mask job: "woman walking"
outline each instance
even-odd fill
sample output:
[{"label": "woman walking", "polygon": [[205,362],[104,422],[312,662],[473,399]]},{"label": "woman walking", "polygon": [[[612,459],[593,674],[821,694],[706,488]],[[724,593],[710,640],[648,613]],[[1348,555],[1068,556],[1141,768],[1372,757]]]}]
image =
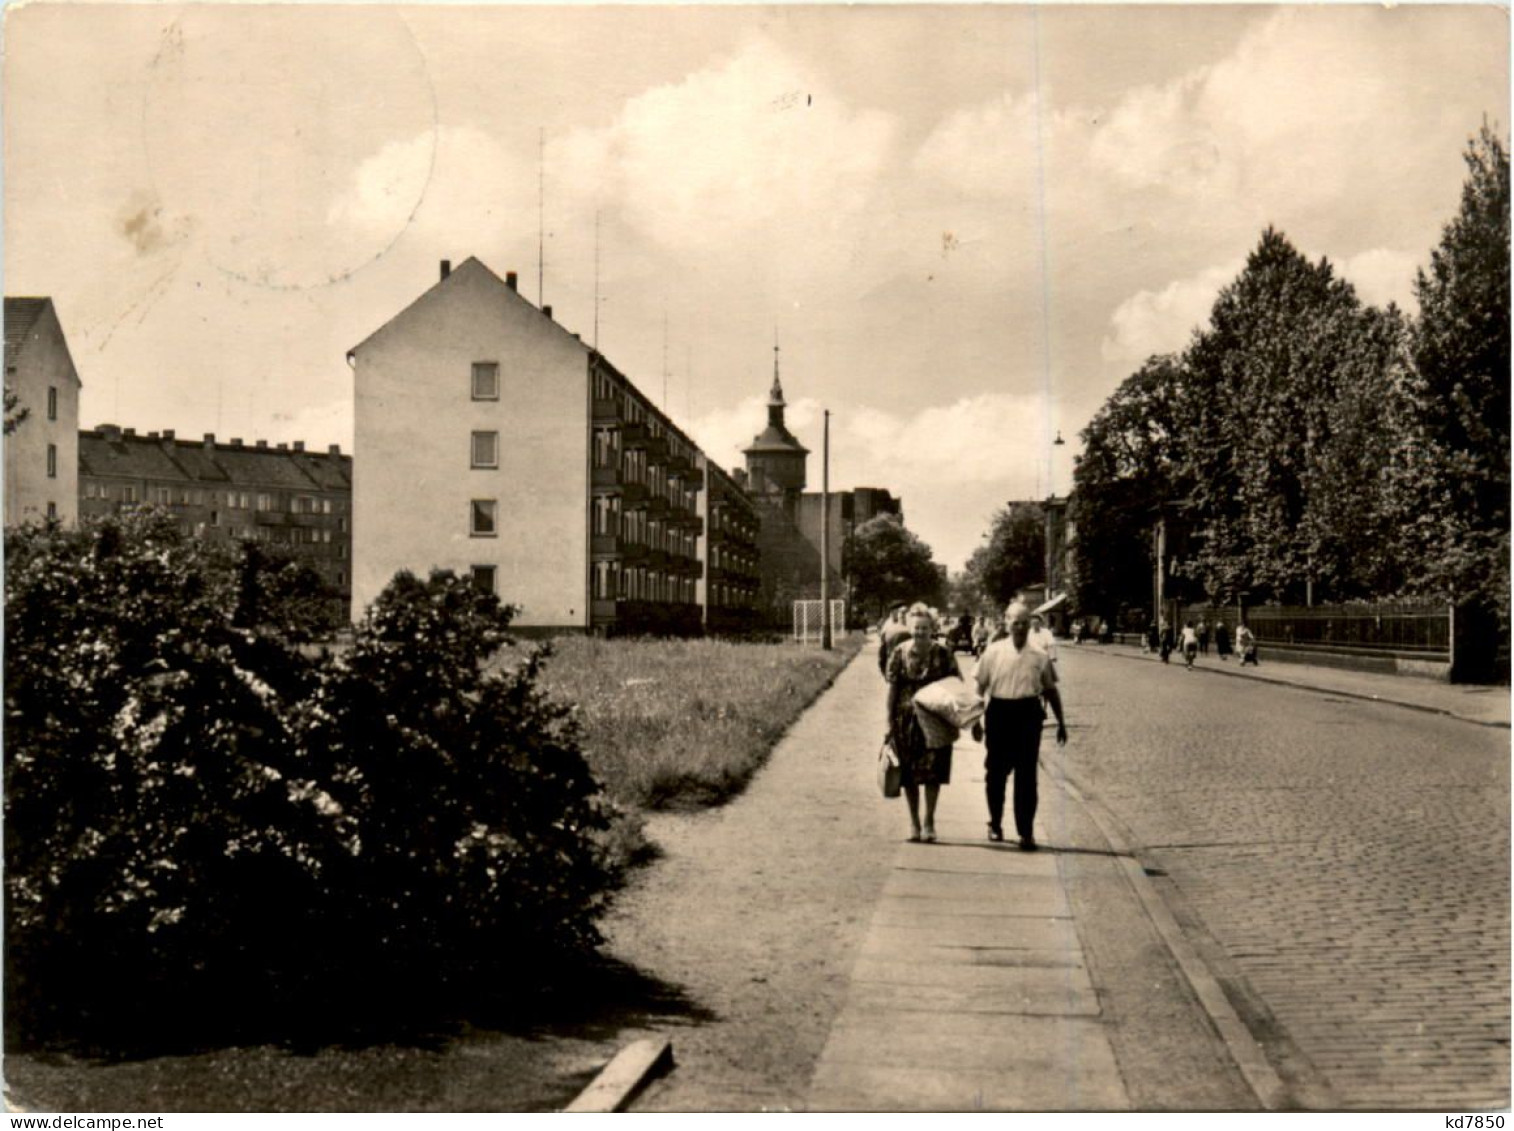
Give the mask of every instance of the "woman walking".
[{"label": "woman walking", "polygon": [[[952,746],[930,747],[914,711],[914,695],[927,684],[959,675],[953,655],[934,639],[934,623],[927,613],[919,612],[910,618],[911,639],[898,645],[890,655],[887,669],[889,734],[900,767],[901,784],[909,810],[911,825],[910,841],[935,842],[934,815],[941,785],[949,784]],[[920,789],[924,787],[925,809],[923,826],[920,811]]]}]

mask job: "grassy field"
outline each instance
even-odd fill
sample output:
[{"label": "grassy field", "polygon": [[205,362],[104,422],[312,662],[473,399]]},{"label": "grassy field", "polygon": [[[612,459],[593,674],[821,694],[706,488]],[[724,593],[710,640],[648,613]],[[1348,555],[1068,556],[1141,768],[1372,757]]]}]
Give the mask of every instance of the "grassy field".
[{"label": "grassy field", "polygon": [[554,697],[577,704],[587,754],[597,776],[620,802],[644,808],[687,808],[721,803],[744,786],[783,733],[861,647],[862,635],[839,637],[832,652],[790,644],[754,644],[707,640],[609,640],[571,637],[556,641],[542,681]]}]

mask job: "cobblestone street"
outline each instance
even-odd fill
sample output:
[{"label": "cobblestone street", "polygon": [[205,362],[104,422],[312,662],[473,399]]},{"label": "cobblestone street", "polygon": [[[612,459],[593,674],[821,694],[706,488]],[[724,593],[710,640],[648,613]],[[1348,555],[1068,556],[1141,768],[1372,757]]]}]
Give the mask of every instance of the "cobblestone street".
[{"label": "cobblestone street", "polygon": [[1213,657],[1192,673],[1110,649],[1063,647],[1061,665],[1073,736],[1065,754],[1066,773],[1095,807],[1117,821],[1243,1015],[1308,1106],[1379,1109],[1507,1107],[1509,1100],[1509,731],[1396,707],[1216,675]]}]

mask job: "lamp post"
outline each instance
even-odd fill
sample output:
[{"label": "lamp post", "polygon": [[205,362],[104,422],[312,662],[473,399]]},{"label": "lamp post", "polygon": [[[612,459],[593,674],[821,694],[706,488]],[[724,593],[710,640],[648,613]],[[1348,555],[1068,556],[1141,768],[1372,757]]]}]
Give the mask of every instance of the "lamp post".
[{"label": "lamp post", "polygon": [[829,410],[824,410],[822,477],[822,506],[821,549],[822,564],[821,579],[821,650],[832,650],[832,630],[829,605],[829,491],[828,487],[829,443]]}]

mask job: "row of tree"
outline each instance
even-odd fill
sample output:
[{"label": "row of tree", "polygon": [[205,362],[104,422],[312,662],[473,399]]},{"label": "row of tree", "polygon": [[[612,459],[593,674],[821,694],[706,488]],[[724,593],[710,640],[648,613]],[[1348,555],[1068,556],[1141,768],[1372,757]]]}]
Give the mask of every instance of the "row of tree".
[{"label": "row of tree", "polygon": [[1509,165],[1506,147],[1486,125],[1465,152],[1469,172],[1458,213],[1415,281],[1419,317],[1366,305],[1324,258],[1313,264],[1270,227],[1183,353],[1153,357],[1122,383],[1086,428],[1074,476],[1075,603],[1081,610],[1112,616],[1123,607],[1150,608],[1156,524],[1164,521],[1172,584],[1188,599],[1302,602],[1421,596],[1496,610],[1507,620],[1510,498]]}]

